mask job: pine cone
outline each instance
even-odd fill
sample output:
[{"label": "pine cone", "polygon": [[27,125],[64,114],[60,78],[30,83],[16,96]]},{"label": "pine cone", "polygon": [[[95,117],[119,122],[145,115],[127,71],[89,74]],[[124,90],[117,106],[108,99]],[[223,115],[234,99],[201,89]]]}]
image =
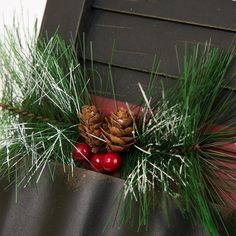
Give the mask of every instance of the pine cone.
[{"label": "pine cone", "polygon": [[80,123],[78,126],[80,131],[80,135],[84,137],[86,143],[91,147],[92,147],[92,151],[93,153],[97,153],[101,151],[105,144],[105,143],[98,139],[102,137],[102,133],[101,128],[104,122],[104,115],[100,112],[99,112],[95,106],[92,106],[86,105],[82,107],[82,110],[78,115],[80,119]]},{"label": "pine cone", "polygon": [[107,148],[115,152],[121,152],[129,149],[130,146],[134,143],[133,128],[133,121],[131,116],[128,110],[123,108],[119,108],[117,112],[112,113],[110,117],[106,119],[107,125],[106,129],[102,128],[102,134],[107,144]]}]

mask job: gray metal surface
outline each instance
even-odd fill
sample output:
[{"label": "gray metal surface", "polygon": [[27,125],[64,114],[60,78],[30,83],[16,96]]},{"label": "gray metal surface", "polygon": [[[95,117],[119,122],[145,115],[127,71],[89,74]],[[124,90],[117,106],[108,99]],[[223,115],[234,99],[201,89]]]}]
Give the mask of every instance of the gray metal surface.
[{"label": "gray metal surface", "polygon": [[[37,187],[33,186],[22,189],[18,189],[18,199],[16,204],[16,193],[14,188],[10,188],[7,192],[3,190],[8,181],[2,181],[0,188],[0,235],[3,236],[130,236],[134,235],[141,236],[186,236],[198,236],[203,235],[201,229],[197,227],[192,227],[190,222],[182,217],[177,210],[173,208],[169,217],[169,223],[161,209],[156,209],[152,216],[148,230],[143,228],[137,233],[137,225],[132,227],[128,224],[118,229],[116,223],[119,219],[119,213],[116,217],[117,221],[113,221],[115,217],[111,213],[117,209],[117,204],[114,200],[123,184],[123,180],[106,175],[78,168],[74,168],[74,177],[68,178],[68,174],[64,173],[62,166],[57,166],[53,183],[51,177],[46,169]],[[111,219],[111,225],[104,230],[104,225]]]}]

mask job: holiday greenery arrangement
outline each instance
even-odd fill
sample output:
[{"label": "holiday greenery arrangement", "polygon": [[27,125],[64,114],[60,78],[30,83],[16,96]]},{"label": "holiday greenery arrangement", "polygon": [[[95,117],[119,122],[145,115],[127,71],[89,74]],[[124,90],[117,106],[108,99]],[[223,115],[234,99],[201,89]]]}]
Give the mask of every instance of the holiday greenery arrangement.
[{"label": "holiday greenery arrangement", "polygon": [[236,139],[235,118],[223,123],[224,114],[231,112],[236,104],[233,98],[234,91],[227,86],[226,73],[235,54],[235,48],[224,51],[207,44],[203,46],[195,45],[191,52],[186,51],[176,88],[162,88],[162,98],[157,101],[155,93],[155,82],[157,78],[158,63],[155,62],[148,87],[144,89],[139,83],[141,100],[137,102],[139,110],[126,103],[122,106],[110,111],[109,115],[102,114],[102,107],[96,107],[91,93],[94,81],[99,75],[94,67],[78,61],[73,45],[67,45],[57,34],[49,39],[35,39],[27,41],[27,47],[23,49],[17,30],[7,30],[6,38],[0,42],[0,74],[3,93],[1,104],[0,139],[0,172],[2,177],[8,176],[12,184],[25,186],[32,181],[38,182],[49,161],[71,166],[72,173],[74,167],[87,162],[92,170],[107,174],[111,174],[119,170],[119,174],[125,181],[121,196],[124,200],[122,224],[133,218],[134,214],[133,204],[138,201],[139,209],[139,226],[148,226],[149,213],[153,210],[158,210],[157,206],[161,201],[167,210],[169,200],[174,201],[184,215],[190,215],[194,221],[200,222],[210,235],[218,235],[217,225],[220,221],[219,206],[236,207],[235,179],[236,175],[236,152],[234,146]]}]

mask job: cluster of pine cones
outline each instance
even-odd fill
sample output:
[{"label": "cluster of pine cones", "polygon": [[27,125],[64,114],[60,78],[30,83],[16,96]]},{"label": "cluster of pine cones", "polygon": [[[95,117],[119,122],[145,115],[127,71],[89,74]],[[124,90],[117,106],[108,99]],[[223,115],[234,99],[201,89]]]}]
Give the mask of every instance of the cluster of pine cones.
[{"label": "cluster of pine cones", "polygon": [[103,152],[103,150],[111,151],[116,152],[121,152],[129,149],[134,142],[133,125],[133,120],[128,110],[124,108],[120,108],[115,112],[111,113],[110,117],[106,117],[94,106],[84,105],[81,111],[78,115],[80,122],[79,126],[80,135],[84,137],[86,143],[92,148],[92,152],[95,153]]}]

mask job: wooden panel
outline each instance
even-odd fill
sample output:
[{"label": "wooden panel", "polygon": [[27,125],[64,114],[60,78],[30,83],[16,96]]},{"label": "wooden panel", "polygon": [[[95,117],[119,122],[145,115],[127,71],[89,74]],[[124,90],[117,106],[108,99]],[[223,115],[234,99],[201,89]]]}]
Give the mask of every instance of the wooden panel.
[{"label": "wooden panel", "polygon": [[[137,104],[142,95],[138,86],[140,82],[145,90],[150,77],[149,73],[126,69],[127,68],[121,68],[114,66],[112,69],[112,74],[116,95],[116,99],[120,101],[124,101],[133,104]],[[104,88],[108,88],[107,89],[106,97],[113,98],[112,88],[108,78],[109,77],[109,73],[107,65],[99,63],[96,63],[95,66],[96,69],[103,79],[103,89],[100,89],[100,81],[95,79],[95,86],[99,96],[105,94],[99,94],[99,90],[104,91]],[[176,79],[166,78],[162,76],[158,76],[156,81],[154,90],[156,99],[161,99],[161,80],[166,87],[174,87],[176,83]]]},{"label": "wooden panel", "polygon": [[[125,102],[132,104],[140,105],[139,103],[142,96],[141,92],[138,86],[138,83],[141,83],[142,87],[146,89],[151,74],[135,70],[131,70],[126,68],[121,68],[114,66],[112,69],[112,75],[115,87],[116,99],[117,100]],[[98,93],[101,91],[105,91],[104,87],[107,88],[107,92],[105,93],[105,97],[113,99],[113,95],[111,85],[108,79],[109,73],[107,65],[99,63],[95,63],[94,67],[101,77],[103,79],[103,89],[101,89],[100,84],[100,80],[94,80],[95,82],[96,91],[91,91],[99,95],[104,96],[104,93]],[[157,76],[153,91],[153,103],[155,103],[161,99],[162,93],[162,84],[166,88],[175,88],[178,79],[174,79],[167,77],[161,76]],[[235,106],[232,106],[232,109],[228,110],[228,112],[223,115],[217,118],[217,122],[221,122],[225,124],[231,124],[235,122],[236,112]],[[216,104],[222,104],[228,96],[232,96],[232,99],[236,100],[235,99],[236,94],[229,91],[225,89],[220,95],[217,99]],[[108,106],[107,99],[100,103],[101,106]],[[91,75],[88,76],[92,79]]]},{"label": "wooden panel", "polygon": [[[197,43],[205,44],[206,41],[211,39],[213,45],[227,49],[231,44],[234,37],[234,33],[212,29],[210,30],[205,28],[182,24],[138,17],[98,10],[94,10],[92,23],[87,33],[87,41],[93,41],[93,52],[94,60],[99,62],[106,63],[110,60],[113,51],[113,64],[126,68],[142,70],[150,73],[155,53],[161,59],[160,74],[166,74],[171,77],[176,77],[179,73],[176,60],[176,45],[179,49],[179,54],[180,58],[183,58],[183,51],[186,45],[193,45]],[[114,41],[116,43],[113,50]]]},{"label": "wooden panel", "polygon": [[175,20],[186,23],[200,25],[208,27],[217,27],[226,30],[232,31],[236,31],[236,3],[231,0],[175,0],[119,0],[120,1],[112,0],[95,0],[94,7],[104,9],[121,12],[129,14],[134,14],[142,16],[151,17],[157,18],[165,20]]},{"label": "wooden panel", "polygon": [[94,0],[66,0],[68,1],[60,0],[48,0],[46,6],[42,23],[40,35],[43,36],[46,34],[50,37],[57,32],[59,33],[62,38],[68,42],[72,40],[75,42],[76,37],[84,31],[88,25],[90,15],[91,11],[91,5]]}]

